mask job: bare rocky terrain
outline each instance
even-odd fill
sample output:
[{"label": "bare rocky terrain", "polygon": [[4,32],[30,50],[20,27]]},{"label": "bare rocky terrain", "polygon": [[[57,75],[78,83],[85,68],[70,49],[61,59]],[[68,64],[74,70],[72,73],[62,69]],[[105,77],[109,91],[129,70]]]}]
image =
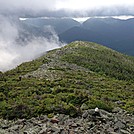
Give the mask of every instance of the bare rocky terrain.
[{"label": "bare rocky terrain", "polygon": [[110,113],[104,110],[100,109],[99,111],[100,115],[95,115],[95,113],[94,109],[91,109],[84,111],[82,115],[75,118],[72,118],[68,115],[63,114],[59,114],[55,115],[51,118],[46,115],[42,115],[38,117],[29,119],[28,120],[24,119],[12,120],[13,121],[4,120],[0,119],[0,134],[133,134],[134,130],[134,116],[121,109],[117,107],[118,108],[113,109],[112,113]]}]

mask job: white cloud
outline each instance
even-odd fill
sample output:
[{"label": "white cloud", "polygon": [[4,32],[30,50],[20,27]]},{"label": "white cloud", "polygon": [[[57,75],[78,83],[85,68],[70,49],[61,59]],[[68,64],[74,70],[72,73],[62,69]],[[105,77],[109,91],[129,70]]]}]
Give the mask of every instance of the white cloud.
[{"label": "white cloud", "polygon": [[56,6],[58,10],[59,9],[63,9],[74,10],[80,10],[78,11],[83,10],[85,10],[96,9],[104,7],[119,6],[130,6],[134,5],[134,0],[122,0],[124,1],[120,0],[67,0],[61,1],[62,0],[58,1]]},{"label": "white cloud", "polygon": [[26,42],[20,42],[20,45],[16,40],[19,35],[18,27],[8,19],[6,17],[0,16],[1,19],[0,24],[0,71],[5,71],[11,69],[15,67],[23,62],[35,59],[36,58],[47,51],[60,47],[62,44],[59,42],[58,37],[52,29],[48,27],[47,31],[48,30],[50,31],[52,35],[50,39],[49,39],[42,37],[33,37],[30,41]]},{"label": "white cloud", "polygon": [[23,9],[34,10],[38,10],[49,9],[53,10],[56,3],[56,0],[48,0],[50,1],[42,0],[28,0],[30,1],[24,0],[5,0],[3,1],[1,0],[0,3],[1,10],[2,9],[12,10],[10,11],[18,9],[17,10]]},{"label": "white cloud", "polygon": [[119,7],[119,6],[128,7],[128,6],[132,8],[130,9],[128,8],[132,13],[133,11],[132,7],[134,6],[134,0],[47,0],[49,1],[43,0],[28,0],[30,1],[24,0],[0,0],[0,12],[8,12],[25,11],[26,9],[27,13],[32,11],[33,13],[35,12],[37,13],[43,11],[54,11],[61,10],[61,9],[65,10],[69,12],[70,11],[78,11],[83,12],[89,10],[96,10],[102,8]]}]

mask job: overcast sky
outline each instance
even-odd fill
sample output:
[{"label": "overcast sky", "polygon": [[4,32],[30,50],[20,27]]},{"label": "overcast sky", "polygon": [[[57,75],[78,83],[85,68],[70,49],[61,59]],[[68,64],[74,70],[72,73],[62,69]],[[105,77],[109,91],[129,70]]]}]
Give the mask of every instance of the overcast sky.
[{"label": "overcast sky", "polygon": [[23,15],[21,14],[28,15],[38,15],[40,14],[46,16],[69,16],[73,15],[72,16],[76,15],[76,12],[79,15],[87,16],[94,15],[105,15],[114,14],[116,15],[121,14],[133,15],[134,9],[134,0],[47,0],[49,1],[43,0],[4,0],[0,0],[0,13],[7,14],[16,14]]},{"label": "overcast sky", "polygon": [[129,6],[134,5],[134,0],[64,0],[60,1],[62,0],[57,0],[56,7],[58,9],[62,9],[63,7],[63,9],[78,10],[84,10],[95,9],[103,7],[119,6]]}]

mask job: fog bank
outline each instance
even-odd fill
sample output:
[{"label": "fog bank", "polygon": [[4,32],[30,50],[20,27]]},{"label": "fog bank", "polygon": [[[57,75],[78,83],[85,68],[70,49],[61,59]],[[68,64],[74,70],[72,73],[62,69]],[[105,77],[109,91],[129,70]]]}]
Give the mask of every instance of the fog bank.
[{"label": "fog bank", "polygon": [[64,44],[60,43],[58,37],[56,34],[52,29],[48,27],[47,30],[47,31],[51,32],[51,38],[40,37],[32,36],[33,37],[29,40],[25,42],[21,41],[21,42],[16,40],[20,37],[19,33],[20,27],[19,27],[11,20],[10,19],[5,17],[6,16],[0,16],[0,71],[6,71],[15,67],[23,62],[32,60],[36,58],[47,51],[60,47]]}]

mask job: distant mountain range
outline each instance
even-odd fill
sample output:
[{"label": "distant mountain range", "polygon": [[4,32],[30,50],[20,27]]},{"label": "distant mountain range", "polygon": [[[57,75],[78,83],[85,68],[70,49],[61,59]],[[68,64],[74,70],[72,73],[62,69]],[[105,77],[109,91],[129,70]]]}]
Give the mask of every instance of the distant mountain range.
[{"label": "distant mountain range", "polygon": [[126,54],[134,56],[134,50],[133,52],[134,46],[134,19],[123,20],[111,18],[93,18],[89,19],[82,23],[82,24],[72,19],[68,18],[61,18],[63,19],[57,18],[50,18],[52,19],[44,18],[31,18],[23,21],[22,20],[23,24],[27,25],[28,28],[31,27],[31,29],[36,29],[29,32],[40,34],[43,36],[49,35],[48,33],[44,32],[47,25],[54,29],[57,34],[58,34],[60,41],[63,41],[69,43],[73,41],[79,40],[86,41],[90,41],[102,44],[113,49]]},{"label": "distant mountain range", "polygon": [[51,32],[47,30],[48,29],[44,30],[41,28],[35,25],[30,24],[26,23],[24,23],[21,21],[17,21],[17,27],[19,34],[18,39],[17,37],[17,41],[20,43],[23,43],[23,45],[25,41],[26,42],[32,39],[34,38],[32,37],[38,37],[36,38],[41,37],[50,38],[52,36],[52,32]]},{"label": "distant mountain range", "polygon": [[71,28],[76,26],[80,26],[81,24],[78,22],[70,18],[31,18],[29,19],[24,20],[26,21],[22,21],[26,24],[29,24],[34,26],[40,28],[44,29],[46,26],[51,26],[53,27],[57,34],[61,34],[67,30]]}]

